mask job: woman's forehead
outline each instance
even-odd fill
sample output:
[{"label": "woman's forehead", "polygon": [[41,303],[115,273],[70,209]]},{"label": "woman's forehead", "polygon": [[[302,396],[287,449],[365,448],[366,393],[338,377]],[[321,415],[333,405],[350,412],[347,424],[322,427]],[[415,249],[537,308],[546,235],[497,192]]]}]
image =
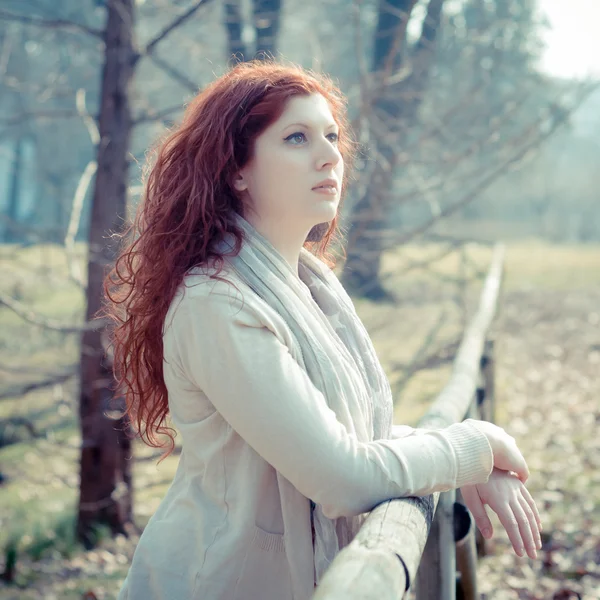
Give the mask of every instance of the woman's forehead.
[{"label": "woman's forehead", "polygon": [[296,124],[311,128],[320,128],[335,127],[337,125],[327,100],[320,94],[313,94],[309,96],[293,96],[287,101],[283,111],[276,123],[280,127],[284,128]]}]

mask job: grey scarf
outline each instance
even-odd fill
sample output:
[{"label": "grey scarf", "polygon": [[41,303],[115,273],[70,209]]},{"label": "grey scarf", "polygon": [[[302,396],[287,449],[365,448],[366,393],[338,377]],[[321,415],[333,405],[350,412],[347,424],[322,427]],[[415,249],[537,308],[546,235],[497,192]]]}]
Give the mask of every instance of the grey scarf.
[{"label": "grey scarf", "polygon": [[[368,333],[356,313],[350,298],[331,269],[307,250],[302,247],[297,275],[280,253],[247,221],[236,214],[236,223],[244,232],[244,241],[239,255],[226,259],[240,278],[273,309],[279,313],[289,327],[298,346],[295,353],[315,387],[323,393],[330,408],[351,435],[364,442],[391,438],[392,416],[392,396],[389,384],[377,357]],[[292,544],[285,543],[291,571],[295,599],[306,598],[312,595],[312,577],[319,583],[325,571],[337,553],[353,539],[364,519],[364,515],[332,520],[323,515],[321,507],[315,504],[312,516],[315,532],[314,559],[311,555],[310,573],[306,553],[293,556]],[[295,553],[301,540],[312,547],[310,535],[310,502],[278,472],[278,479],[284,522],[284,539],[294,539]],[[311,586],[308,590],[306,582],[310,574]]]}]

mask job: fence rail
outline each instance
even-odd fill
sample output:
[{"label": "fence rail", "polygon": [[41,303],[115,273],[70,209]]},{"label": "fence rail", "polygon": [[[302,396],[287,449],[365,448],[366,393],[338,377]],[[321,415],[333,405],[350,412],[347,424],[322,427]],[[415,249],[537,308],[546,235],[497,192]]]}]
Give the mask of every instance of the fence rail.
[{"label": "fence rail", "polygon": [[[460,502],[460,493],[457,489],[424,497],[411,497],[395,499],[384,502],[373,509],[353,541],[337,555],[314,595],[312,600],[400,600],[415,592],[418,600],[455,600],[457,584],[464,599],[478,598],[475,572],[478,546],[483,553],[486,543],[475,531],[470,515]],[[504,270],[504,247],[497,244],[484,285],[477,312],[465,331],[454,361],[451,377],[428,411],[418,423],[418,427],[434,429],[446,427],[470,417],[494,421],[494,368],[493,341],[489,339],[489,331],[497,311]]]}]

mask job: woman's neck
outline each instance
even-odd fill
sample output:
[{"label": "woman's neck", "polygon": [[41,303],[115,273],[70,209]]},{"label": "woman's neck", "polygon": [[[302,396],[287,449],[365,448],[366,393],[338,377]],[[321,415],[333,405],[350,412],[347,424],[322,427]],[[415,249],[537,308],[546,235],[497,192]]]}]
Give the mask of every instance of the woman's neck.
[{"label": "woman's neck", "polygon": [[262,218],[258,219],[255,215],[249,215],[244,218],[265,238],[266,238],[281,255],[293,270],[294,274],[298,276],[298,267],[300,252],[309,233],[310,229],[302,230],[292,228],[289,224],[274,220],[270,220]]}]

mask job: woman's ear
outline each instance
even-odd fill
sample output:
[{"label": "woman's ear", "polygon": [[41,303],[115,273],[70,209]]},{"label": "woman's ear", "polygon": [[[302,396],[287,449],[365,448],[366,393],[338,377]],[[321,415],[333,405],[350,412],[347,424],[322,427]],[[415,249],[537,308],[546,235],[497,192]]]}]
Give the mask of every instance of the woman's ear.
[{"label": "woman's ear", "polygon": [[237,172],[239,173],[236,173],[233,179],[233,186],[236,191],[241,192],[246,191],[248,186],[241,172]]}]

